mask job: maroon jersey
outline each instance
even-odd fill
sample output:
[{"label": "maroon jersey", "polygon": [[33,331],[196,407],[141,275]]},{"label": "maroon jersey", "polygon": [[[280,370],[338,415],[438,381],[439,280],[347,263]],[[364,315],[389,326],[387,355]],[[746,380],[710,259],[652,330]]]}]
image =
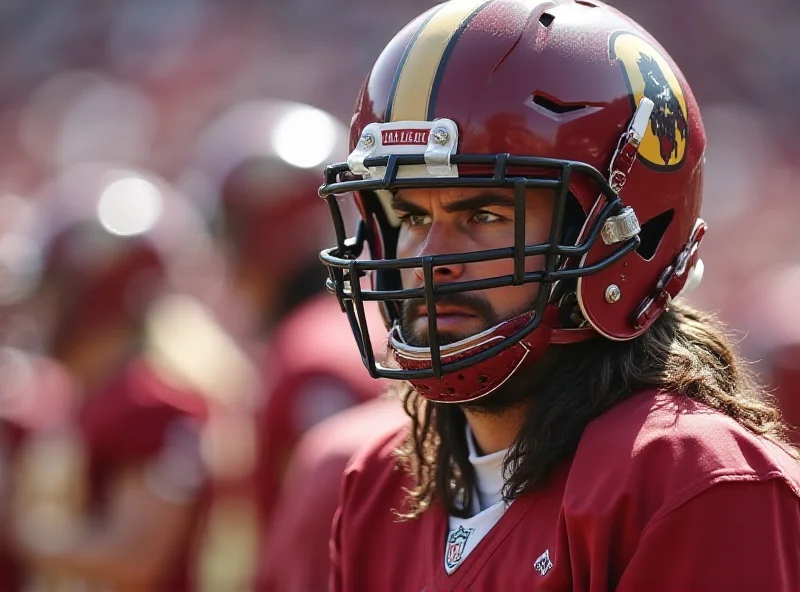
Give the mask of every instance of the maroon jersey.
[{"label": "maroon jersey", "polygon": [[267,530],[267,541],[259,566],[261,573],[259,590],[273,592],[326,592],[330,568],[329,555],[329,541],[333,517],[337,507],[342,475],[351,457],[360,449],[395,431],[409,421],[397,399],[378,399],[363,403],[324,420],[304,435],[299,442],[289,464],[286,477],[273,513],[273,518]]},{"label": "maroon jersey", "polygon": [[[257,497],[262,528],[266,528],[281,486],[281,482],[292,450],[303,433],[321,420],[353,405],[373,398],[385,390],[385,383],[370,377],[362,362],[345,315],[341,314],[338,303],[327,294],[323,294],[294,311],[280,326],[271,340],[264,364],[264,372],[267,391],[265,403],[258,415],[259,453],[255,475]],[[376,308],[370,311],[371,331],[373,335],[386,334]]]},{"label": "maroon jersey", "polygon": [[[199,528],[199,521],[207,500],[207,481],[200,453],[199,425],[205,410],[201,396],[187,393],[166,384],[141,360],[131,364],[119,377],[89,399],[82,409],[79,424],[86,448],[90,512],[100,515],[104,511],[115,473],[127,467],[140,467],[145,473],[147,482],[155,494],[178,503],[193,503],[196,508],[195,528]],[[179,592],[191,589],[192,546],[195,531],[187,534],[185,550],[170,566],[162,587],[164,591]]]},{"label": "maroon jersey", "polygon": [[727,590],[794,591],[800,589],[800,464],[776,444],[749,432],[727,416],[682,397],[644,392],[622,402],[587,426],[574,457],[555,472],[545,489],[518,497],[453,573],[446,575],[445,562],[455,559],[471,534],[468,529],[448,538],[448,519],[442,507],[435,503],[417,519],[399,523],[394,510],[403,510],[404,487],[411,485],[407,474],[397,468],[392,452],[405,435],[399,432],[353,460],[343,479],[342,499],[333,529],[331,585],[335,592],[387,590],[430,591],[538,590],[625,591]]}]

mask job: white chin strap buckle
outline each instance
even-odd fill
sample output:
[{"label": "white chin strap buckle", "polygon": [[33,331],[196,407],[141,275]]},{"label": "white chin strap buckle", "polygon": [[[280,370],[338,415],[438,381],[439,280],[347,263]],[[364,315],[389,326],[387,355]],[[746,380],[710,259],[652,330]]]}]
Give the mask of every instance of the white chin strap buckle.
[{"label": "white chin strap buckle", "polygon": [[627,130],[620,139],[609,168],[609,183],[611,187],[617,194],[621,192],[638,154],[638,148],[645,134],[654,106],[653,101],[643,96],[635,112]]}]

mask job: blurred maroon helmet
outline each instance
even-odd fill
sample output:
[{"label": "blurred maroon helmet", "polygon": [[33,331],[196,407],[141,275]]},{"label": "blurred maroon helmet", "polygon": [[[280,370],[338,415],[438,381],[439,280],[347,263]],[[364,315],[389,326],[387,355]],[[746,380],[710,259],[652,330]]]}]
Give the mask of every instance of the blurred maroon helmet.
[{"label": "blurred maroon helmet", "polygon": [[[344,156],[347,138],[347,128],[326,111],[304,104],[271,99],[237,104],[217,117],[199,137],[196,157],[188,177],[210,192],[212,200],[212,217],[218,221],[223,240],[227,243],[232,266],[237,276],[248,273],[257,276],[256,281],[281,286],[285,295],[290,293],[293,281],[312,268],[317,282],[309,282],[317,292],[320,287],[319,278],[326,274],[317,261],[318,251],[333,238],[326,206],[317,193],[323,179],[324,164],[332,158]],[[300,298],[289,298],[296,304]]]},{"label": "blurred maroon helmet", "polygon": [[49,295],[48,304],[53,306],[52,350],[56,355],[73,341],[99,327],[118,322],[134,327],[140,322],[147,307],[157,295],[166,290],[191,290],[200,279],[213,253],[201,215],[167,183],[153,174],[107,163],[88,163],[73,167],[44,188],[37,201],[46,221],[40,236],[42,252],[42,292]]},{"label": "blurred maroon helmet", "polygon": [[255,258],[264,267],[290,266],[292,262],[306,256],[316,257],[316,244],[323,245],[330,234],[326,211],[317,193],[323,179],[324,164],[345,147],[347,131],[344,125],[327,112],[305,104],[278,100],[263,100],[238,104],[223,113],[211,123],[199,139],[197,165],[215,193],[220,214],[241,258]]}]

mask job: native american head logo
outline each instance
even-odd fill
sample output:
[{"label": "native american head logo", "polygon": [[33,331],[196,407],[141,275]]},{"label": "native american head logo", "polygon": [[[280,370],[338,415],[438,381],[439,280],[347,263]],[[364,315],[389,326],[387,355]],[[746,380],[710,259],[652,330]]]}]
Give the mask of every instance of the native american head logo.
[{"label": "native american head logo", "polygon": [[610,38],[610,55],[620,63],[630,90],[631,102],[634,109],[644,95],[654,102],[654,109],[650,119],[650,124],[639,148],[639,157],[652,168],[666,170],[673,170],[682,164],[685,154],[689,131],[685,98],[674,70],[660,52],[646,41],[630,33],[618,33]]}]

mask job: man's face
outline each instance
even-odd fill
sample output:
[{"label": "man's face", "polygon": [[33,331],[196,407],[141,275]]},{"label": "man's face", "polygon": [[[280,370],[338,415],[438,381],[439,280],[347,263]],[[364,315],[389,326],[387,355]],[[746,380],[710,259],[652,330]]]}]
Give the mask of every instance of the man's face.
[{"label": "man's face", "polygon": [[[514,246],[514,189],[412,189],[400,190],[393,196],[392,207],[402,222],[398,240],[397,256],[401,258],[460,253]],[[437,298],[437,329],[442,343],[451,343],[468,337],[531,309],[538,289],[537,283],[449,295]],[[440,284],[482,279],[513,274],[513,261],[511,258],[477,263],[438,266],[434,268],[434,284]],[[553,193],[548,190],[529,190],[526,199],[526,244],[545,243],[548,238],[553,206]],[[411,345],[428,346],[428,314],[423,300],[405,301],[402,323],[404,337]],[[418,288],[424,286],[422,268],[401,270],[402,288]],[[543,257],[527,257],[525,271],[535,271],[543,267]]]}]

